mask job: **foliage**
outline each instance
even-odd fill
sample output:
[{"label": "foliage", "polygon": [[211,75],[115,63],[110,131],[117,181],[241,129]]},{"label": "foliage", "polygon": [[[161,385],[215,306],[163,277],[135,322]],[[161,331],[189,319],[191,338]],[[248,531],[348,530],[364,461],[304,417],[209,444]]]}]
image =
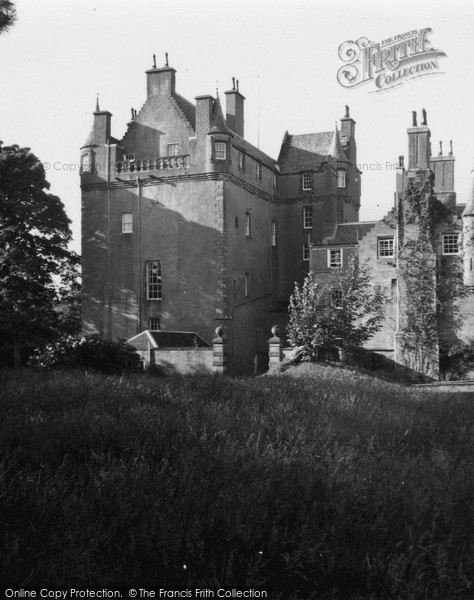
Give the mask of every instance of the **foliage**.
[{"label": "foliage", "polygon": [[0,33],[7,32],[10,28],[15,22],[17,18],[16,11],[14,3],[10,0],[0,0]]},{"label": "foliage", "polygon": [[474,369],[474,339],[467,343],[463,343],[459,341],[455,343],[440,342],[440,375],[443,380],[457,380],[464,379],[468,373]]},{"label": "foliage", "polygon": [[463,283],[461,262],[454,257],[438,257],[434,249],[440,244],[440,237],[444,228],[439,226],[448,226],[452,232],[457,228],[450,210],[435,197],[433,189],[433,176],[420,188],[409,183],[399,208],[406,214],[400,237],[399,266],[401,280],[400,287],[403,298],[402,326],[403,332],[403,348],[406,364],[421,373],[436,374],[439,358],[438,349],[441,323],[448,329],[454,332],[462,325],[457,302],[469,292]]},{"label": "foliage", "polygon": [[473,555],[471,550],[474,404],[462,395],[434,395],[326,365],[305,363],[283,375],[234,380],[204,375],[155,379],[145,375],[120,377],[49,371],[0,372],[0,513],[3,519],[0,552],[1,584],[37,586],[53,580],[56,586],[155,587],[172,589],[235,586],[273,589],[273,600],[375,600],[402,598],[406,600],[467,600],[472,593]]},{"label": "foliage", "polygon": [[381,325],[383,313],[383,297],[380,291],[372,288],[370,284],[371,278],[368,266],[360,264],[357,256],[353,256],[347,266],[334,271],[330,281],[320,283],[315,273],[310,273],[301,286],[297,285],[290,299],[288,337],[292,345],[301,347],[305,356],[313,360],[318,360],[321,348],[330,349],[359,347],[374,335]]},{"label": "foliage", "polygon": [[138,371],[140,366],[140,359],[134,347],[122,341],[113,341],[105,339],[96,334],[84,336],[75,336],[66,335],[43,348],[36,350],[30,360],[30,365],[45,368],[80,368],[107,373],[117,373]]},{"label": "foliage", "polygon": [[56,307],[58,300],[58,284],[64,287],[72,278],[71,274],[80,259],[68,249],[71,233],[69,227],[70,222],[65,213],[63,205],[59,198],[47,192],[49,185],[45,178],[45,171],[39,159],[27,148],[12,146],[0,148],[0,330],[3,338],[10,340],[16,365],[20,362],[21,348],[27,346],[33,347],[56,336],[61,329],[61,319]]}]

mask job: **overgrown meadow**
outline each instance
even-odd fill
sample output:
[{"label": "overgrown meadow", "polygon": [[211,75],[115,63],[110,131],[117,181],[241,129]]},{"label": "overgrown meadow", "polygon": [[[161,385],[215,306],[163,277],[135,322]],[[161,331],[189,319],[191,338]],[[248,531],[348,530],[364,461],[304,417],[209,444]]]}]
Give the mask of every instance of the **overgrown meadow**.
[{"label": "overgrown meadow", "polygon": [[229,585],[272,588],[274,598],[295,599],[451,600],[472,598],[473,430],[474,403],[466,395],[423,393],[340,368],[302,365],[282,374],[241,380],[209,375],[161,378],[143,376],[111,377],[70,372],[0,371],[0,464],[1,580],[8,587],[49,584],[147,587],[209,587]]}]

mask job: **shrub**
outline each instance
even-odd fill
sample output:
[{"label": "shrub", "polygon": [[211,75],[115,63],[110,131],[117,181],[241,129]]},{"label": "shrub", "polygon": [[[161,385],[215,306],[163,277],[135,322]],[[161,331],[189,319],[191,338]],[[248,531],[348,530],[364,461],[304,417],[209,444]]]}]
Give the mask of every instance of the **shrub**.
[{"label": "shrub", "polygon": [[55,342],[35,351],[30,361],[29,365],[44,368],[81,368],[111,374],[138,371],[140,367],[140,357],[132,346],[123,341],[114,341],[103,338],[99,335],[93,334],[85,336],[64,336]]}]

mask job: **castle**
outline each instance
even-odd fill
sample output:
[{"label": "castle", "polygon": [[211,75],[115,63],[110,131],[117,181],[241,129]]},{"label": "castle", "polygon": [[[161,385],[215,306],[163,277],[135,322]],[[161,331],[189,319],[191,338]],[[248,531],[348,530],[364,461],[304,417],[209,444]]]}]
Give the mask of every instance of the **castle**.
[{"label": "castle", "polygon": [[[147,70],[147,98],[141,109],[133,114],[121,141],[111,136],[111,113],[96,108],[92,130],[81,151],[83,296],[83,328],[113,338],[133,338],[145,331],[194,332],[197,339],[210,342],[218,325],[225,331],[228,372],[236,374],[265,370],[271,326],[286,322],[286,308],[295,283],[302,283],[310,268],[326,278],[336,266],[344,265],[353,251],[370,258],[374,273],[374,285],[383,286],[392,297],[399,297],[397,266],[392,264],[397,249],[400,210],[394,210],[381,222],[359,223],[361,173],[357,166],[355,123],[347,108],[337,130],[300,135],[285,134],[277,161],[244,139],[244,100],[236,80],[225,94],[225,116],[219,96],[201,95],[192,103],[176,92],[176,71],[167,64]],[[436,194],[445,205],[456,212],[452,156],[430,156],[430,133],[425,123],[409,129],[409,168],[400,166],[397,177],[397,205],[403,206],[403,191],[408,181],[422,185],[434,171]],[[401,360],[400,301],[388,303],[383,327],[369,347],[397,360]],[[466,241],[461,249],[457,230],[442,231],[443,247],[435,252],[459,259],[464,252],[466,284],[474,285],[471,248]],[[474,199],[464,210],[464,240],[471,239],[474,232]],[[474,323],[472,295],[464,302],[465,336]]]}]

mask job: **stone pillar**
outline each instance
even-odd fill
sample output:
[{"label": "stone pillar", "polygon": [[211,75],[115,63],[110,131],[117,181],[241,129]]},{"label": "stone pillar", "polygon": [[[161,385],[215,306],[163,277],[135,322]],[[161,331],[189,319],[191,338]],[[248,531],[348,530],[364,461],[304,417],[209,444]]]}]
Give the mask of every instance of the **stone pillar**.
[{"label": "stone pillar", "polygon": [[212,340],[213,346],[213,371],[217,373],[226,374],[227,372],[227,345],[226,341],[224,337],[224,329],[220,326],[215,329],[216,337]]},{"label": "stone pillar", "polygon": [[282,343],[280,337],[278,337],[279,331],[278,326],[273,326],[271,331],[273,335],[269,340],[269,372],[272,372],[278,369],[282,360]]}]

